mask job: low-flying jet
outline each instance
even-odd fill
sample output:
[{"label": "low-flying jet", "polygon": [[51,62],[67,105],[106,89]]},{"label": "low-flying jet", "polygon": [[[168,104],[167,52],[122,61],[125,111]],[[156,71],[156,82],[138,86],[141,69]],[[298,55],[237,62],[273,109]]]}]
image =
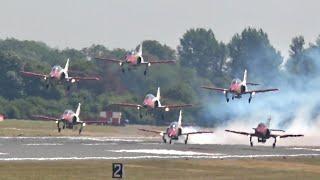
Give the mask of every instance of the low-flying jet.
[{"label": "low-flying jet", "polygon": [[249,136],[250,141],[250,145],[251,147],[253,146],[252,137],[257,137],[258,141],[258,143],[265,143],[267,139],[272,138],[274,138],[273,148],[275,148],[277,140],[277,139],[291,137],[300,137],[305,135],[299,134],[275,134],[272,132],[285,132],[284,130],[274,129],[269,129],[271,119],[270,117],[267,121],[267,123],[259,123],[257,127],[252,129],[255,131],[252,133],[237,131],[229,130],[225,130],[225,131],[238,134]]},{"label": "low-flying jet", "polygon": [[168,60],[150,61],[145,61],[143,56],[142,53],[142,42],[139,46],[139,50],[137,51],[133,51],[130,53],[126,55],[124,59],[115,59],[109,58],[95,57],[95,59],[102,60],[113,63],[118,63],[120,66],[123,73],[125,72],[125,70],[124,65],[128,65],[128,70],[130,70],[130,66],[132,67],[141,66],[145,66],[144,76],[145,74],[146,76],[149,67],[154,64],[166,64],[173,63],[177,62],[173,60]]},{"label": "low-flying jet", "polygon": [[164,143],[168,142],[167,141],[167,137],[169,140],[170,145],[172,142],[172,140],[179,140],[179,137],[184,136],[185,136],[184,143],[187,144],[189,137],[189,135],[196,134],[201,134],[210,133],[214,133],[211,131],[203,131],[187,132],[189,133],[183,132],[182,121],[182,110],[180,110],[179,114],[179,118],[177,122],[172,122],[166,130],[167,131],[160,131],[144,129],[140,129],[138,130],[148,132],[160,134]]},{"label": "low-flying jet", "polygon": [[228,93],[232,94],[232,101],[235,97],[236,98],[240,99],[244,94],[250,94],[248,102],[250,103],[252,99],[256,93],[261,93],[273,91],[277,91],[280,89],[274,88],[270,89],[252,90],[248,90],[247,86],[250,85],[259,85],[259,84],[247,82],[247,70],[245,70],[243,80],[237,79],[232,80],[231,84],[229,88],[229,89],[213,87],[203,86],[201,86],[202,88],[211,90],[223,92],[225,94],[226,100],[228,103],[229,101]]},{"label": "low-flying jet", "polygon": [[[142,105],[138,104],[124,103],[115,103],[110,105],[129,107],[133,108],[137,108],[138,109],[140,114],[140,118],[142,118],[142,116],[141,109],[143,108],[148,110],[152,110],[157,109],[162,110],[166,112],[170,111],[170,109],[174,109],[187,107],[191,107],[193,105],[191,104],[183,104],[169,105],[165,105],[161,104],[160,99],[161,99],[160,92],[160,87],[158,87],[157,94],[156,96],[155,96],[151,94],[147,94],[144,100]],[[162,115],[162,118],[164,118],[164,115]]]},{"label": "low-flying jet", "polygon": [[59,134],[61,131],[61,129],[66,129],[64,128],[73,129],[77,128],[77,125],[80,125],[79,132],[79,134],[81,134],[83,127],[86,126],[86,122],[89,123],[95,123],[100,121],[81,121],[79,116],[80,114],[80,112],[81,104],[79,103],[75,113],[73,110],[65,110],[61,116],[59,118],[46,116],[38,115],[32,117],[46,120],[55,121],[56,121],[57,126]]},{"label": "low-flying jet", "polygon": [[21,71],[21,73],[27,76],[30,76],[42,78],[46,81],[46,88],[48,89],[51,84],[52,86],[54,82],[64,83],[68,83],[67,90],[70,90],[70,84],[72,84],[80,81],[81,80],[100,80],[99,77],[73,77],[69,76],[68,72],[69,66],[69,58],[66,63],[64,68],[58,65],[53,66],[50,73],[49,74],[45,74],[37,73],[33,72]]}]

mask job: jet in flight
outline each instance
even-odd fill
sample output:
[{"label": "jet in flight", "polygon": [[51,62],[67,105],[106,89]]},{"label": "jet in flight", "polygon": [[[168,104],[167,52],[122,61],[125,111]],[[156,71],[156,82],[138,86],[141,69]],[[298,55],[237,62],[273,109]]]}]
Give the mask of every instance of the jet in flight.
[{"label": "jet in flight", "polygon": [[180,110],[179,114],[179,118],[177,122],[172,122],[166,130],[167,131],[160,131],[144,129],[138,129],[141,131],[155,133],[160,134],[164,143],[168,142],[167,141],[167,139],[169,139],[169,143],[172,144],[172,140],[180,140],[178,139],[182,136],[185,136],[184,143],[186,144],[188,143],[189,135],[196,134],[201,134],[214,133],[211,131],[203,131],[187,132],[189,133],[183,132],[182,121],[182,110]]},{"label": "jet in flight", "polygon": [[142,42],[139,46],[139,50],[137,51],[133,51],[129,54],[126,55],[124,59],[115,59],[109,58],[95,57],[95,59],[99,60],[103,60],[107,62],[116,63],[118,63],[121,68],[121,69],[124,74],[125,70],[124,65],[128,65],[128,70],[130,70],[130,67],[145,66],[144,76],[145,75],[147,75],[148,68],[152,65],[155,64],[167,64],[174,63],[177,61],[171,60],[167,60],[149,61],[145,61],[145,60],[142,54]]},{"label": "jet in flight", "polygon": [[201,86],[201,88],[217,91],[223,92],[225,94],[226,100],[228,103],[229,101],[228,93],[232,94],[232,99],[233,101],[235,97],[236,98],[240,99],[244,94],[248,94],[250,95],[248,100],[249,104],[256,93],[261,93],[273,91],[277,91],[280,89],[274,88],[269,89],[253,90],[248,90],[247,86],[250,85],[259,85],[259,84],[247,82],[247,70],[245,70],[243,80],[237,79],[232,80],[232,81],[229,88],[227,89],[223,88],[211,87],[205,86]]},{"label": "jet in flight", "polygon": [[44,79],[46,82],[46,88],[48,89],[51,84],[52,86],[54,82],[63,83],[68,83],[67,90],[70,90],[70,84],[73,84],[80,81],[81,80],[100,80],[99,77],[73,77],[69,76],[68,72],[69,66],[69,58],[66,63],[64,68],[58,65],[53,66],[50,73],[48,74],[35,73],[35,72],[22,71],[20,72],[26,76],[36,77]]},{"label": "jet in flight", "polygon": [[86,126],[86,122],[89,123],[97,123],[101,121],[81,121],[79,116],[80,114],[80,112],[81,104],[79,103],[75,113],[73,110],[65,110],[61,116],[59,118],[46,116],[40,115],[36,115],[32,117],[45,120],[56,121],[57,126],[59,134],[61,131],[61,129],[66,129],[64,128],[73,129],[77,128],[77,125],[80,125],[79,132],[80,135],[82,131],[84,126]]},{"label": "jet in flight", "polygon": [[271,118],[269,118],[267,122],[268,123],[259,123],[257,127],[252,129],[255,131],[252,133],[239,131],[229,130],[225,130],[225,131],[238,134],[249,136],[250,141],[250,145],[251,147],[253,146],[252,137],[257,137],[258,141],[258,143],[265,143],[267,139],[272,138],[274,138],[273,148],[275,148],[277,140],[278,139],[290,137],[300,137],[305,135],[299,134],[276,134],[272,132],[285,132],[284,130],[274,129],[269,129]]},{"label": "jet in flight", "polygon": [[[156,109],[161,110],[167,112],[171,110],[172,109],[182,108],[186,107],[190,107],[193,105],[191,104],[169,104],[165,105],[160,102],[161,98],[160,93],[160,87],[158,87],[157,94],[156,96],[155,96],[151,94],[147,94],[143,102],[143,104],[139,104],[123,103],[114,103],[110,105],[118,106],[122,106],[127,107],[136,108],[139,110],[140,118],[142,118],[141,108],[142,109],[152,110]],[[164,118],[164,115],[162,115],[162,118]]]}]

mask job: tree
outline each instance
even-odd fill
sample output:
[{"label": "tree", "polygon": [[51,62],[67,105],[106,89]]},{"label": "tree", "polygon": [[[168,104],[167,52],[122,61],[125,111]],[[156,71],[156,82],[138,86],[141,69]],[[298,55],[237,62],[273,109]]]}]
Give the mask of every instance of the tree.
[{"label": "tree", "polygon": [[278,76],[279,72],[279,67],[283,61],[281,56],[270,43],[267,34],[260,29],[258,30],[254,28],[247,28],[240,34],[234,35],[232,39],[228,45],[230,57],[230,62],[229,67],[230,71],[233,76],[241,77],[245,69],[247,69],[251,78],[251,80],[255,76],[256,80],[263,81],[266,83]]},{"label": "tree", "polygon": [[215,38],[213,31],[211,29],[207,30],[202,28],[196,29],[191,29],[186,32],[180,40],[180,44],[178,50],[180,58],[180,62],[182,66],[187,67],[196,68],[198,74],[204,77],[210,76],[210,78],[218,76],[222,74],[222,68],[226,58],[226,49],[223,43],[219,43]]}]

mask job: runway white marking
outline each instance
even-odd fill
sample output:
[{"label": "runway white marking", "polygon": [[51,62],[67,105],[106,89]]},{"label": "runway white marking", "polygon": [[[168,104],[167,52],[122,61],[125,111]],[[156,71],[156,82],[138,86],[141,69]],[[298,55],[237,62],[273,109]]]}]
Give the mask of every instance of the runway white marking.
[{"label": "runway white marking", "polygon": [[157,139],[159,138],[149,137],[111,137],[90,137],[82,136],[78,137],[68,136],[55,137],[51,137],[47,136],[49,137],[0,137],[0,139],[37,139],[44,140],[59,139],[76,140],[84,140],[101,141],[109,141],[126,142],[142,142],[146,140],[150,140]]},{"label": "runway white marking", "polygon": [[0,152],[0,155],[7,155],[9,153],[4,153]]},{"label": "runway white marking", "polygon": [[96,146],[103,145],[101,146],[106,145],[119,145],[116,143],[84,143],[81,145],[95,146]]},{"label": "runway white marking", "polygon": [[24,144],[22,145],[31,146],[59,146],[64,144],[58,143],[43,143],[41,144]]},{"label": "runway white marking", "polygon": [[0,161],[29,161],[27,160],[34,161],[48,161],[69,160],[109,160],[130,159],[179,159],[183,158],[198,159],[217,159],[238,158],[254,158],[275,157],[299,157],[316,156],[320,156],[320,154],[294,154],[292,155],[232,155],[212,156],[183,156],[158,156],[154,155],[150,156],[134,156],[114,157],[55,157],[49,158],[45,157],[35,158],[0,158]]},{"label": "runway white marking", "polygon": [[195,155],[202,156],[206,155],[207,156],[212,156],[223,155],[225,154],[215,153],[206,153],[190,151],[180,151],[176,150],[158,149],[136,149],[132,150],[108,150],[106,151],[114,152],[118,152],[123,153],[121,152],[132,153],[139,153],[150,154],[167,155]]},{"label": "runway white marking", "polygon": [[295,147],[293,148],[289,148],[287,149],[301,150],[306,150],[315,151],[319,151],[320,153],[320,149],[312,148],[301,148],[303,147],[299,148],[301,147],[297,148],[299,147]]}]

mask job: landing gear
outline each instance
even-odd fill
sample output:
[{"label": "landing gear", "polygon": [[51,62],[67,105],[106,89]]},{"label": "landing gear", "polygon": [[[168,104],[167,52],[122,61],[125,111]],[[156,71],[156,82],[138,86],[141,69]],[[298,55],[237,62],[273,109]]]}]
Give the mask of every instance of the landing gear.
[{"label": "landing gear", "polygon": [[148,75],[147,74],[147,70],[144,71],[144,76]]},{"label": "landing gear", "polygon": [[172,144],[172,138],[170,138],[169,143],[170,144]]},{"label": "landing gear", "polygon": [[83,124],[81,124],[81,127],[79,129],[79,136],[81,133],[83,128]]},{"label": "landing gear", "polygon": [[60,134],[61,130],[60,123],[63,121],[58,121],[57,124],[58,131]]},{"label": "landing gear", "polygon": [[49,90],[50,85],[48,82],[45,86],[47,90],[48,88]]},{"label": "landing gear", "polygon": [[236,97],[232,96],[232,100],[234,100],[234,98]]},{"label": "landing gear", "polygon": [[125,69],[123,68],[121,68],[122,73],[125,73]]},{"label": "landing gear", "polygon": [[188,135],[187,133],[186,138],[184,142],[186,144],[187,144],[189,136],[189,133]]},{"label": "landing gear", "polygon": [[250,97],[248,101],[248,103],[251,103],[252,97]]},{"label": "landing gear", "polygon": [[167,141],[164,135],[162,137],[163,142],[166,143],[167,143]]},{"label": "landing gear", "polygon": [[226,101],[229,102],[228,92],[225,92]]},{"label": "landing gear", "polygon": [[250,146],[253,147],[252,136],[250,136]]},{"label": "landing gear", "polygon": [[275,148],[276,144],[276,138],[274,138],[274,142],[272,147]]}]

